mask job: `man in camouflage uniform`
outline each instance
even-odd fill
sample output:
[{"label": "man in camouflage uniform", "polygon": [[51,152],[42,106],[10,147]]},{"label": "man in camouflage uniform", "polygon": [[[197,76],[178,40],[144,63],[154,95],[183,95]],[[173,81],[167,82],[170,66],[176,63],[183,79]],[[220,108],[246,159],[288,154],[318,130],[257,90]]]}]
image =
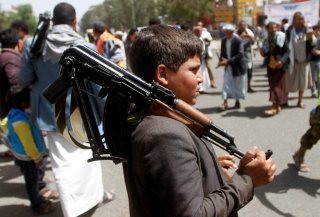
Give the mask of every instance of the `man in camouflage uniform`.
[{"label": "man in camouflage uniform", "polygon": [[320,138],[320,96],[319,98],[319,102],[317,107],[311,110],[310,115],[309,124],[310,122],[310,127],[306,132],[301,138],[300,143],[301,144],[299,149],[297,150],[293,156],[293,161],[294,159],[296,169],[301,172],[309,172],[310,168],[305,164],[304,163],[304,158],[306,151],[312,148],[314,144],[316,144]]}]

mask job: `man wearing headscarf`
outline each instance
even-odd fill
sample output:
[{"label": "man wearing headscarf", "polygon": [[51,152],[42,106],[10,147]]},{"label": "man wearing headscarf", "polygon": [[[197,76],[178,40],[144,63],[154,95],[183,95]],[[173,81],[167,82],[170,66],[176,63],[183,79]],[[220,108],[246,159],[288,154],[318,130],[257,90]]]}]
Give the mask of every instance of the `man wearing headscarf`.
[{"label": "man wearing headscarf", "polygon": [[92,157],[92,151],[81,149],[70,143],[61,135],[57,131],[55,120],[54,105],[49,103],[42,93],[45,88],[53,81],[59,77],[59,70],[60,66],[58,62],[64,51],[71,46],[81,43],[85,43],[83,38],[76,32],[76,13],[74,7],[67,3],[59,3],[54,7],[52,20],[53,25],[46,38],[44,48],[42,53],[39,57],[34,55],[30,52],[32,39],[27,40],[21,63],[21,70],[18,77],[19,84],[32,87],[31,96],[31,120],[39,129],[47,134],[48,146],[51,159],[52,168],[60,198],[62,210],[65,217],[72,217],[81,215],[94,207],[101,202],[104,194],[103,189],[101,165],[99,161],[87,163],[87,160]]},{"label": "man wearing headscarf", "polygon": [[293,20],[291,25],[286,32],[286,39],[289,47],[288,54],[288,62],[289,68],[286,73],[286,88],[287,92],[294,92],[298,91],[298,98],[297,107],[305,108],[303,101],[304,92],[308,85],[308,80],[310,67],[309,62],[311,58],[311,54],[313,46],[316,42],[316,39],[313,40],[312,35],[308,34],[308,29],[305,22],[304,15],[300,12],[296,12],[293,16]]},{"label": "man wearing headscarf", "polygon": [[223,29],[225,36],[222,41],[221,46],[221,53],[220,60],[218,63],[218,67],[223,66],[225,67],[224,79],[222,93],[223,103],[220,107],[221,110],[226,110],[228,107],[228,98],[232,98],[236,100],[234,108],[240,108],[240,99],[244,99],[246,95],[247,91],[247,77],[246,75],[247,67],[246,63],[244,59],[244,54],[243,45],[241,41],[240,37],[234,34],[235,29],[234,25],[230,24],[226,24]]}]

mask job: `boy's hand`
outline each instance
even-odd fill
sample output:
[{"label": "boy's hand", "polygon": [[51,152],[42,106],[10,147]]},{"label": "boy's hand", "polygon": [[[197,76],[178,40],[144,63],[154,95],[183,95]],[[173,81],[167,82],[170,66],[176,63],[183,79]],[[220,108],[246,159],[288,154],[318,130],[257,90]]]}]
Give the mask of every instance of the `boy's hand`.
[{"label": "boy's hand", "polygon": [[238,168],[234,161],[234,156],[227,154],[221,156],[220,157],[219,155],[218,160],[226,177],[228,181],[230,181],[232,176],[231,175],[229,169],[234,168],[232,169],[236,169]]},{"label": "boy's hand", "polygon": [[317,56],[320,55],[320,50],[316,48],[313,48],[312,50],[312,54]]},{"label": "boy's hand", "polygon": [[276,166],[273,160],[271,159],[266,160],[265,152],[262,151],[257,148],[254,148],[254,149],[247,152],[244,157],[240,160],[239,169],[239,170],[248,175],[252,178],[253,184],[255,187],[259,186],[264,185],[273,181],[274,177],[274,174],[276,170]]},{"label": "boy's hand", "polygon": [[281,69],[283,67],[284,63],[282,61],[278,61],[276,65],[277,70],[278,69]]},{"label": "boy's hand", "polygon": [[219,60],[218,64],[216,68],[221,67],[219,66],[224,66],[228,64],[228,59],[221,57],[220,62]]},{"label": "boy's hand", "polygon": [[42,159],[38,161],[35,161],[35,164],[37,168],[40,168],[43,164],[43,160]]}]

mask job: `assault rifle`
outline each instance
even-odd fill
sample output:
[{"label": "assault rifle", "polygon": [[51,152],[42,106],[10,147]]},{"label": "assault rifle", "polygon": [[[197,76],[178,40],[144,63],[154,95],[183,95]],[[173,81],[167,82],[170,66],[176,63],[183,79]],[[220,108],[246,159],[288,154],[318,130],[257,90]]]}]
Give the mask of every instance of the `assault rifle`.
[{"label": "assault rifle", "polygon": [[44,11],[46,12],[39,14],[39,19],[36,30],[33,36],[33,39],[31,43],[31,52],[34,56],[38,57],[37,56],[41,55],[44,45],[44,43],[50,27],[51,15],[52,14],[48,11]]},{"label": "assault rifle", "polygon": [[[99,54],[83,45],[79,45],[65,50],[60,60],[61,68],[60,77],[49,86],[44,92],[45,97],[52,103],[56,102],[56,106],[61,106],[60,99],[65,97],[65,92],[71,87],[82,117],[84,128],[88,139],[87,143],[93,151],[93,158],[88,161],[97,160],[110,159],[117,163],[128,160],[130,151],[130,137],[131,133],[147,113],[152,115],[165,116],[178,120],[188,126],[196,135],[205,139],[237,157],[241,158],[245,155],[238,150],[234,142],[234,137],[226,131],[215,125],[212,121],[199,111],[176,97],[172,91],[167,89],[156,83],[147,83],[138,77],[99,55]],[[97,97],[102,99],[106,98],[105,102],[103,122],[104,135],[100,135],[98,125],[95,120],[89,97],[92,95],[88,89],[88,84],[92,82],[101,87]],[[83,146],[85,142],[81,141],[75,137],[75,131],[72,127],[68,129],[69,135],[76,144]],[[267,157],[271,157],[272,153],[269,149],[266,153]],[[107,147],[103,144],[105,139]]]}]

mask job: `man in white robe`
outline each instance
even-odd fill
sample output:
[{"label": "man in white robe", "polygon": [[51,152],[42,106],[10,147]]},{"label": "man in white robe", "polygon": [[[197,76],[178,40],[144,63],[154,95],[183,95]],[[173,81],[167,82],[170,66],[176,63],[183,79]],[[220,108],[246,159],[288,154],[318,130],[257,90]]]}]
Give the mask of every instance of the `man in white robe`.
[{"label": "man in white robe", "polygon": [[236,100],[234,108],[241,108],[240,99],[244,99],[246,95],[247,91],[247,74],[246,76],[247,69],[247,65],[245,61],[244,56],[243,44],[240,38],[234,33],[235,27],[231,24],[227,24],[222,28],[225,34],[225,38],[223,38],[221,45],[221,53],[220,60],[217,66],[225,66],[225,70],[224,77],[222,93],[223,103],[220,107],[221,110],[225,110],[229,108],[228,103],[228,98],[232,98]]},{"label": "man in white robe", "polygon": [[63,213],[65,217],[75,217],[80,215],[95,207],[102,202],[104,195],[101,166],[100,162],[98,161],[88,163],[87,160],[93,156],[91,150],[81,149],[70,143],[60,134],[57,131],[55,119],[54,105],[50,104],[43,95],[43,90],[59,77],[59,72],[60,66],[58,62],[63,52],[71,46],[80,43],[84,43],[84,39],[75,31],[76,25],[76,13],[74,7],[67,3],[60,3],[54,7],[52,22],[53,20],[53,25],[46,38],[43,51],[38,57],[31,53],[31,48],[32,38],[26,41],[26,47],[24,51],[21,63],[21,70],[18,77],[19,84],[32,87],[31,96],[31,121],[42,131],[47,133],[49,151],[51,159],[52,168],[56,184]]}]

